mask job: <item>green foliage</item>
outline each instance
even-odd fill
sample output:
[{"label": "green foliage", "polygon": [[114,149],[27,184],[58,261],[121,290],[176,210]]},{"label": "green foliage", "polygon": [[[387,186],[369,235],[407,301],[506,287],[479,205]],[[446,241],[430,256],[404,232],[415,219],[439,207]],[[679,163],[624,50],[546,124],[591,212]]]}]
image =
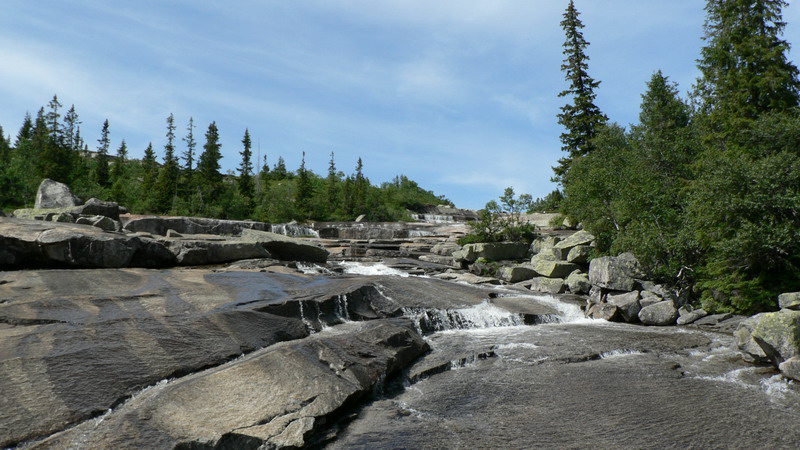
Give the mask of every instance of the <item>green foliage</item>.
[{"label": "green foliage", "polygon": [[584,38],[581,29],[585,27],[579,18],[579,12],[575,9],[574,2],[570,0],[561,25],[565,32],[566,38],[563,45],[565,58],[561,67],[569,84],[568,88],[559,93],[559,97],[570,97],[572,101],[561,107],[561,112],[558,116],[558,123],[567,130],[561,134],[562,150],[569,154],[559,160],[559,165],[553,168],[555,175],[554,180],[563,182],[574,160],[590,153],[594,150],[593,139],[606,122],[607,118],[594,103],[596,95],[594,91],[599,85],[588,73],[588,57],[585,52],[589,44]]},{"label": "green foliage", "polygon": [[246,129],[243,139],[242,138],[243,149],[240,153],[242,158],[239,169],[239,177],[238,181],[239,191],[241,195],[248,198],[252,198],[254,193],[254,188],[252,176],[253,168],[251,160],[252,156],[251,145],[251,141],[248,128]]},{"label": "green foliage", "polygon": [[108,160],[108,153],[110,145],[109,126],[107,118],[104,122],[101,132],[101,136],[98,141],[99,145],[97,151],[94,174],[95,176],[95,180],[101,187],[107,187],[111,185]]},{"label": "green foliage", "polygon": [[542,212],[552,212],[560,210],[561,203],[564,197],[562,192],[558,189],[555,189],[544,197],[542,198],[538,198],[531,203],[529,213]]},{"label": "green foliage", "polygon": [[529,243],[535,239],[536,235],[535,225],[528,223],[523,216],[531,207],[532,197],[528,194],[521,194],[517,199],[512,187],[507,187],[500,199],[500,203],[493,200],[488,202],[485,207],[479,213],[479,219],[468,224],[471,230],[468,234],[458,240],[459,245],[464,245],[468,243],[510,241],[514,242],[523,241]]}]

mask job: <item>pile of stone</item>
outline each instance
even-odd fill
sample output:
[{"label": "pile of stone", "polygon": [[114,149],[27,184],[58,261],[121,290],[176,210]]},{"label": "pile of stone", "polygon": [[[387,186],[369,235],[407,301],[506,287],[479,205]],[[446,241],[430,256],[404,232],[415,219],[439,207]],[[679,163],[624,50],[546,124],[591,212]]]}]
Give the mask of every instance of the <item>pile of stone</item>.
[{"label": "pile of stone", "polygon": [[737,346],[747,361],[759,363],[766,363],[774,365],[785,377],[800,381],[800,292],[783,293],[778,297],[780,310],[776,312],[760,313],[742,321],[734,334]]}]

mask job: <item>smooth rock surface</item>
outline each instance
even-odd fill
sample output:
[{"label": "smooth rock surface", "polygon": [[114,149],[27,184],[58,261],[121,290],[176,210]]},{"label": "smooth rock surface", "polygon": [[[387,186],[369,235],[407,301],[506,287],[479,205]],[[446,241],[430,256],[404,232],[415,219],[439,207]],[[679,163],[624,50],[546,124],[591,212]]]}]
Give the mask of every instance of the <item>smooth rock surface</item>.
[{"label": "smooth rock surface", "polygon": [[190,266],[217,264],[247,259],[270,258],[271,254],[260,243],[252,242],[243,242],[235,238],[231,238],[224,240],[215,240],[193,239],[189,237],[170,239],[166,240],[169,250],[173,253],[178,264]]}]

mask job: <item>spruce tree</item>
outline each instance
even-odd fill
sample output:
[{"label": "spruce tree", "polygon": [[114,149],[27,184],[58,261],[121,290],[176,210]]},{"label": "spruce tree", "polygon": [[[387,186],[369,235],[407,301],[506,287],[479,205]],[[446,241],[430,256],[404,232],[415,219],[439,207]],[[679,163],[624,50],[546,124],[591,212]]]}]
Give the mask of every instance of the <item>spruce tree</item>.
[{"label": "spruce tree", "polygon": [[183,170],[184,176],[184,193],[190,193],[194,191],[194,179],[193,181],[195,159],[196,141],[193,135],[194,129],[193,118],[190,117],[187,127],[187,134],[183,139],[186,144],[186,150],[183,154],[184,164]]},{"label": "spruce tree", "polygon": [[152,191],[155,186],[155,184],[158,174],[158,165],[155,153],[152,144],[150,142],[144,152],[144,156],[141,163],[143,171],[143,175],[142,184],[143,190],[147,195],[152,196]]},{"label": "spruce tree", "polygon": [[338,173],[337,174],[334,158],[334,153],[331,151],[328,171],[328,175],[326,179],[325,191],[327,211],[329,215],[330,215],[336,212],[340,205],[339,192],[339,184],[341,183],[341,179]]},{"label": "spruce tree", "polygon": [[800,82],[798,78],[798,68],[786,57],[790,47],[789,43],[781,38],[785,25],[782,19],[782,8],[789,4],[782,0],[707,0],[704,43],[698,66],[702,74],[695,87],[694,95],[699,104],[709,141],[724,141],[748,128],[751,121],[767,112],[776,113],[785,112],[797,107],[800,93]]},{"label": "spruce tree", "polygon": [[243,148],[242,152],[240,152],[242,159],[239,169],[239,182],[238,184],[240,193],[245,196],[251,198],[253,197],[253,179],[252,175],[253,167],[251,160],[252,156],[251,145],[251,140],[248,129],[246,129],[242,140]]},{"label": "spruce tree", "polygon": [[309,201],[313,194],[313,189],[308,171],[305,166],[305,152],[303,152],[300,167],[297,172],[298,177],[297,180],[296,201],[298,209],[306,213],[309,211]]},{"label": "spruce tree", "polygon": [[63,144],[69,149],[77,153],[81,146],[78,140],[80,139],[79,130],[80,120],[73,104],[64,116],[63,137]]},{"label": "spruce tree", "polygon": [[199,157],[197,167],[198,184],[204,195],[205,202],[214,202],[222,188],[222,174],[220,173],[221,147],[218,130],[214,121],[209,125],[205,135],[206,142],[203,147],[203,151]]},{"label": "spruce tree", "polygon": [[289,177],[288,172],[286,168],[285,162],[282,156],[278,156],[278,161],[273,168],[271,178],[275,180],[283,180]]},{"label": "spruce tree", "polygon": [[18,132],[14,145],[17,149],[26,142],[30,141],[33,135],[33,121],[31,117],[30,113],[26,112],[23,122]]},{"label": "spruce tree", "polygon": [[359,157],[357,162],[356,173],[353,182],[353,208],[356,215],[365,214],[367,207],[367,199],[369,184],[369,182],[363,174],[363,160]]},{"label": "spruce tree", "polygon": [[101,187],[109,187],[111,183],[109,176],[108,153],[110,145],[109,128],[109,123],[107,119],[104,122],[101,132],[101,136],[98,140],[97,154],[95,164],[95,180]]},{"label": "spruce tree", "polygon": [[167,142],[165,145],[164,163],[159,172],[156,182],[154,195],[155,201],[155,208],[160,212],[166,212],[172,210],[177,194],[178,182],[180,174],[180,170],[175,152],[174,144],[175,134],[174,116],[171,113],[167,120]]},{"label": "spruce tree", "polygon": [[58,111],[62,106],[55,94],[48,105],[50,109],[46,115],[47,127],[51,138],[54,143],[61,144],[62,142],[62,129],[59,121],[60,115]]},{"label": "spruce tree", "polygon": [[127,149],[127,145],[124,139],[123,139],[118,149],[117,150],[117,154],[113,165],[111,168],[110,174],[111,182],[114,183],[121,179],[125,178],[126,172],[125,167],[128,153]]},{"label": "spruce tree", "polygon": [[565,32],[566,39],[563,45],[565,58],[561,66],[569,85],[567,89],[559,93],[559,97],[571,97],[571,102],[561,107],[561,112],[558,116],[558,123],[567,130],[561,134],[562,150],[568,153],[566,157],[559,159],[559,165],[553,168],[555,175],[553,180],[564,183],[571,164],[575,159],[588,154],[593,150],[592,139],[597,135],[598,131],[606,122],[607,118],[594,103],[596,95],[594,91],[600,83],[588,75],[588,57],[584,51],[589,44],[584,38],[581,29],[585,27],[579,18],[579,12],[575,9],[574,2],[570,0],[561,25]]}]

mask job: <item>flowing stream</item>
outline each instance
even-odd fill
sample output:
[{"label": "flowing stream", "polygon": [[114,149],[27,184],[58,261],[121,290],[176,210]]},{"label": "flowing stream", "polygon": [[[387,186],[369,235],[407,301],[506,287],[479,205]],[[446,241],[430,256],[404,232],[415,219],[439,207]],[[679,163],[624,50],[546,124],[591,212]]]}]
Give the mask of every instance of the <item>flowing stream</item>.
[{"label": "flowing stream", "polygon": [[[772,368],[752,366],[743,363],[729,335],[689,328],[670,327],[658,328],[585,319],[579,307],[545,295],[521,295],[510,290],[507,295],[548,303],[559,312],[550,323],[526,326],[519,316],[496,307],[488,301],[472,307],[447,311],[418,308],[404,309],[405,315],[415,320],[432,350],[406,371],[383,396],[362,409],[329,448],[445,448],[606,447],[651,448],[666,445],[702,447],[773,447],[800,442],[796,419],[800,408],[800,390],[796,384],[780,378]],[[347,268],[355,273],[387,273],[378,264],[363,269]]]}]

